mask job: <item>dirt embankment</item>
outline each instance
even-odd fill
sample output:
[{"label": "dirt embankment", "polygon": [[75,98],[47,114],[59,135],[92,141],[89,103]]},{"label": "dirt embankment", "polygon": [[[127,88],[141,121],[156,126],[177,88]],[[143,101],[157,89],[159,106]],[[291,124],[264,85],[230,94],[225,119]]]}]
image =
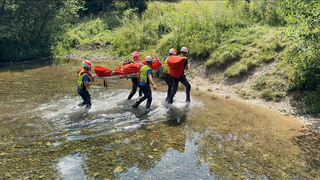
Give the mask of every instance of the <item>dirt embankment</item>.
[{"label": "dirt embankment", "polygon": [[285,97],[282,101],[278,102],[270,101],[266,101],[262,99],[257,96],[253,99],[245,99],[241,98],[237,92],[240,89],[247,92],[254,92],[252,85],[256,79],[267,73],[270,73],[274,70],[276,62],[272,62],[262,67],[258,67],[248,73],[250,75],[241,77],[227,79],[223,78],[216,82],[210,81],[210,76],[220,74],[222,70],[217,69],[209,70],[206,69],[204,63],[200,61],[192,61],[191,59],[189,71],[186,74],[189,81],[192,86],[192,90],[203,90],[208,91],[226,98],[230,98],[242,100],[249,103],[262,107],[283,113],[283,114],[297,118],[305,122],[307,125],[312,127],[313,129],[320,130],[320,118],[316,118],[306,115],[301,116],[296,113],[296,109],[291,105],[293,100],[291,97]]}]

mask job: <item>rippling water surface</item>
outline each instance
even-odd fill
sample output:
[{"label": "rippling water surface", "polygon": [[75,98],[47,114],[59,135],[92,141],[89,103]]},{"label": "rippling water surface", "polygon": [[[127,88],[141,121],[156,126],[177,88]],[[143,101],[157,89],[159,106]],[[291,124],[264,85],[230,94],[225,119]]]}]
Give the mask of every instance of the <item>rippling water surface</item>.
[{"label": "rippling water surface", "polygon": [[[304,127],[303,123],[296,119],[258,107],[234,100],[217,96],[209,92],[197,91],[194,84],[192,91],[192,103],[184,103],[185,95],[184,90],[177,92],[173,105],[166,104],[164,100],[166,88],[160,78],[154,78],[160,90],[153,92],[153,101],[150,111],[145,110],[145,102],[140,105],[138,109],[134,109],[130,106],[138,99],[138,92],[132,100],[126,100],[131,88],[131,81],[126,79],[108,79],[108,89],[104,88],[102,79],[97,79],[90,90],[93,105],[91,110],[85,111],[83,107],[76,106],[81,100],[76,91],[77,70],[81,67],[81,60],[63,58],[30,62],[1,68],[0,79],[2,86],[0,93],[0,179],[139,179],[317,179],[319,174],[319,137],[318,133]],[[92,61],[97,65],[113,68],[119,66],[121,62],[113,61]]]}]

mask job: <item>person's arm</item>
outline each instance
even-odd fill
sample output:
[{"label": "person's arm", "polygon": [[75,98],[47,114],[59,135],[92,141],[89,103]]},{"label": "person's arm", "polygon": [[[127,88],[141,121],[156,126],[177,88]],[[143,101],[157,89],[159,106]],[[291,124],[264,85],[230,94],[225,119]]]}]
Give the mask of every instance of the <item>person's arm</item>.
[{"label": "person's arm", "polygon": [[93,82],[97,76],[96,74],[93,74],[91,78],[92,80]]},{"label": "person's arm", "polygon": [[185,70],[188,70],[189,66],[188,58],[187,60],[186,58]]},{"label": "person's arm", "polygon": [[140,70],[137,76],[137,77],[140,81]]},{"label": "person's arm", "polygon": [[83,78],[84,83],[85,87],[87,87],[91,86],[91,85],[93,82],[95,78],[93,77],[92,76],[92,81],[89,81],[89,76],[87,75],[86,74]]},{"label": "person's arm", "polygon": [[148,76],[149,82],[153,85],[153,89],[156,90],[157,90],[157,88],[153,81],[152,74],[148,74]]},{"label": "person's arm", "polygon": [[84,81],[84,85],[87,87],[91,86],[92,82],[91,80],[91,82],[87,81]]}]

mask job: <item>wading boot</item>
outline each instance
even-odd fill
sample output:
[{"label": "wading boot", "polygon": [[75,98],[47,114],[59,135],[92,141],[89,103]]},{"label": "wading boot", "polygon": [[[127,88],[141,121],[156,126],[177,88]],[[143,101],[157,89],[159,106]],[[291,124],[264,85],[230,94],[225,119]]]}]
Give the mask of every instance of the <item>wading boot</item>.
[{"label": "wading boot", "polygon": [[80,103],[79,102],[78,106],[81,107],[86,105],[86,103],[84,102]]},{"label": "wading boot", "polygon": [[91,105],[87,105],[85,108],[86,112],[87,111],[91,109]]}]

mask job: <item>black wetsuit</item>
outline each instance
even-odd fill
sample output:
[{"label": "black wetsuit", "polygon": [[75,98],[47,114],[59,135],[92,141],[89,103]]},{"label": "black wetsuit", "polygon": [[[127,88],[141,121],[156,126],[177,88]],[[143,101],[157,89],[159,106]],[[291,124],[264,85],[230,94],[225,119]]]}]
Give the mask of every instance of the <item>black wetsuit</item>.
[{"label": "black wetsuit", "polygon": [[[132,79],[131,77],[132,85],[132,89],[127,99],[129,100],[133,97],[136,92],[138,87],[139,87],[139,78],[135,77],[133,77]],[[139,96],[142,96],[142,92],[140,87],[139,90]]]}]

